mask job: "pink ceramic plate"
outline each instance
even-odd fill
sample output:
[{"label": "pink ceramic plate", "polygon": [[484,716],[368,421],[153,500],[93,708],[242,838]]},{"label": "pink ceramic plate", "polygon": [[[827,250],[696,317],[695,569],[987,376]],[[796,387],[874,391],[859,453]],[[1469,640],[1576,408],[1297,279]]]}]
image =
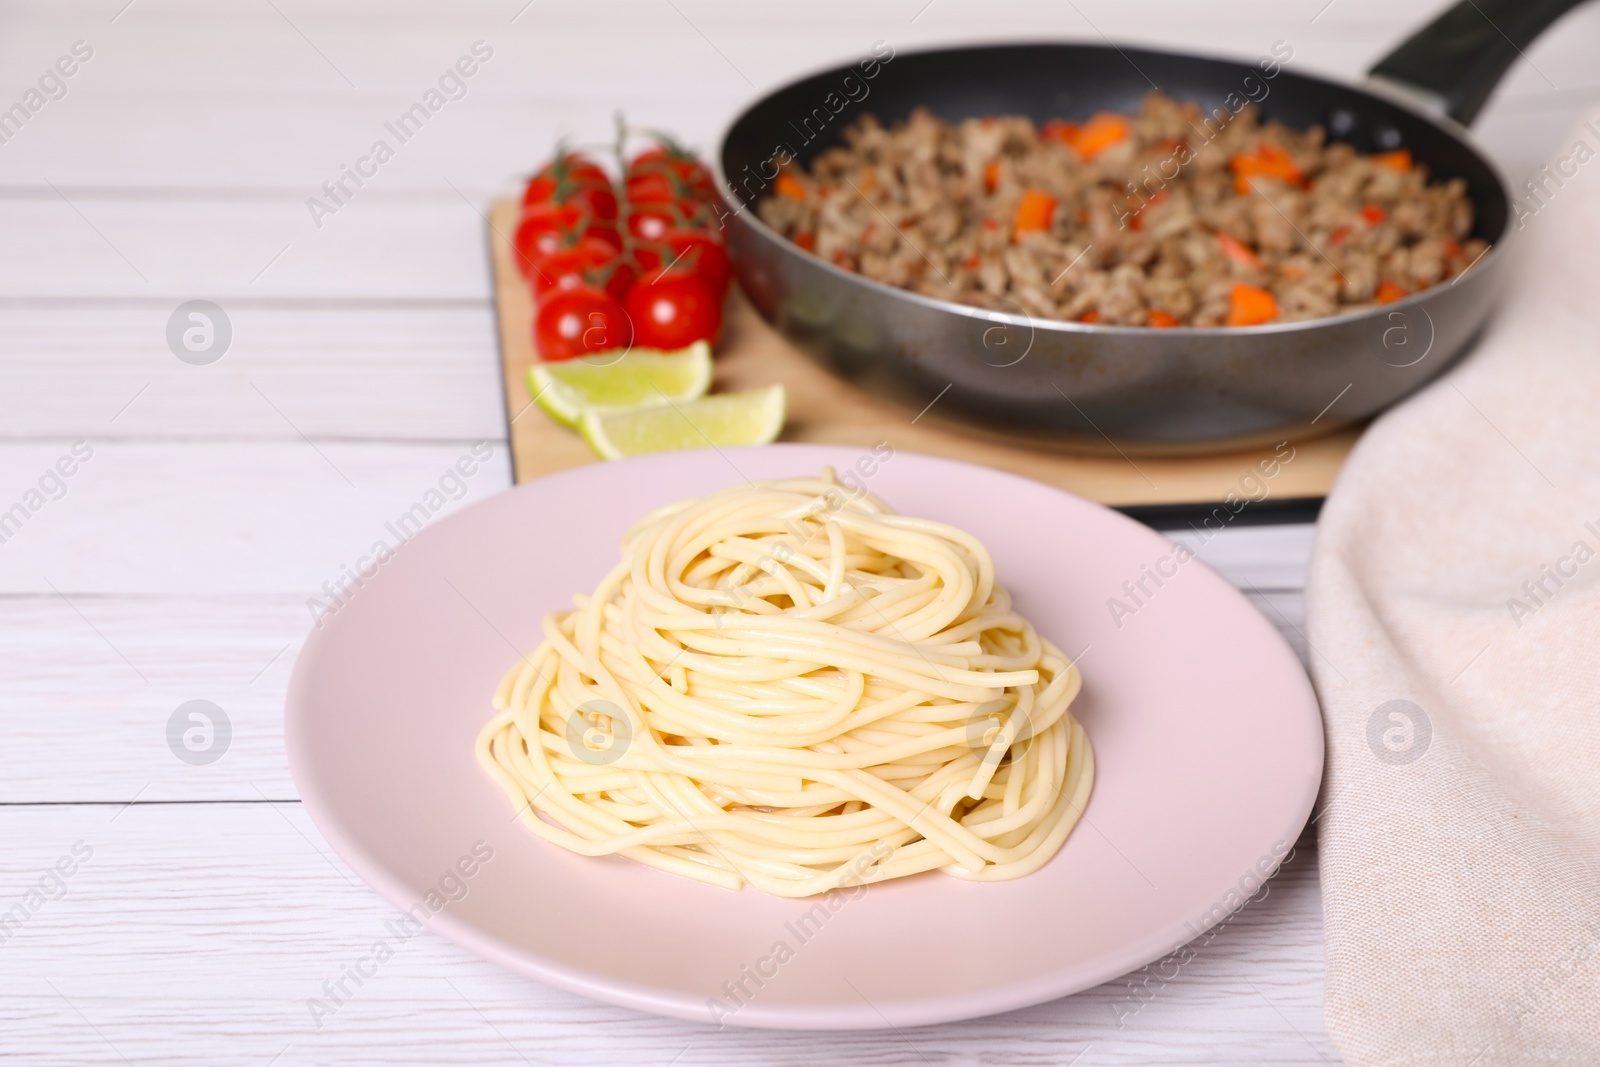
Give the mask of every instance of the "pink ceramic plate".
[{"label": "pink ceramic plate", "polygon": [[[674,453],[582,468],[525,484],[424,529],[310,637],[295,667],[285,711],[288,760],[309,813],[338,852],[389,901],[470,950],[520,973],[609,1002],[694,1020],[763,1027],[838,1029],[932,1024],[1015,1009],[1092,987],[1161,957],[1224,917],[1272,871],[1306,822],[1320,781],[1324,745],[1316,702],[1302,666],[1277,632],[1233,587],[1155,532],[1111,511],[1032,481],[973,465],[898,452],[867,483],[901,512],[956,523],[986,542],[1017,605],[1049,639],[1080,660],[1085,686],[1073,709],[1094,743],[1097,779],[1084,817],[1061,852],[1039,872],[1013,882],[971,883],[932,873],[872,887],[832,905],[709,888],[617,858],[579,858],[514,826],[513,805],[476,765],[472,747],[503,671],[540,641],[540,616],[591,589],[614,562],[623,530],[652,507],[738,482],[852,467],[866,452],[842,447],[783,445]],[[1136,610],[1113,617],[1110,597]],[[1125,580],[1147,591],[1130,600]]]}]

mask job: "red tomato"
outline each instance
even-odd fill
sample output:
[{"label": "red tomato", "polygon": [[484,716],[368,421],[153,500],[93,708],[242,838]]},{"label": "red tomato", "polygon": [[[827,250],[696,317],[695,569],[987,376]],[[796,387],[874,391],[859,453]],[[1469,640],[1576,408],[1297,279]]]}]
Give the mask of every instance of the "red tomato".
[{"label": "red tomato", "polygon": [[648,272],[663,268],[686,270],[702,277],[717,295],[725,292],[729,281],[730,272],[728,255],[722,244],[706,233],[690,230],[677,229],[667,231],[658,242],[637,246],[634,251],[634,258],[644,272]]},{"label": "red tomato", "polygon": [[524,206],[555,201],[558,191],[590,184],[610,190],[611,183],[607,174],[597,164],[583,156],[575,153],[565,153],[557,157],[538,171],[526,187],[523,202]]},{"label": "red tomato", "polygon": [[535,300],[553,290],[578,288],[587,285],[599,285],[619,301],[635,279],[636,273],[619,255],[617,249],[605,241],[586,236],[573,245],[536,259],[530,274]]},{"label": "red tomato", "polygon": [[628,211],[625,222],[628,233],[638,240],[652,242],[663,240],[668,232],[680,226],[682,213],[676,210],[674,205],[651,205],[646,208]]},{"label": "red tomato", "polygon": [[619,256],[622,252],[624,247],[623,239],[614,222],[598,220],[592,220],[582,229],[581,238],[600,241],[611,247]]},{"label": "red tomato", "polygon": [[623,244],[614,224],[596,219],[576,204],[549,204],[535,205],[527,209],[513,237],[519,269],[527,276],[533,262],[587,238],[605,242],[620,252]]},{"label": "red tomato", "polygon": [[686,218],[699,218],[706,214],[706,205],[712,201],[712,197],[683,183],[672,173],[660,169],[643,172],[632,172],[625,181],[624,194],[629,203],[650,208],[658,206],[674,208]]},{"label": "red tomato", "polygon": [[631,347],[634,337],[634,330],[627,311],[613,296],[592,286],[585,285],[577,288],[552,290],[539,301],[534,324],[535,343],[542,359],[548,361],[564,360],[614,349]]},{"label": "red tomato", "polygon": [[575,205],[561,205],[546,203],[534,205],[526,210],[513,238],[519,265],[524,275],[528,274],[533,261],[556,252],[576,240],[576,232],[586,218],[585,213]]},{"label": "red tomato", "polygon": [[713,341],[720,331],[722,312],[721,297],[699,276],[682,270],[648,275],[629,290],[624,300],[624,307],[635,328],[635,338],[640,345],[668,350],[682,348],[698,340]]},{"label": "red tomato", "polygon": [[635,284],[639,275],[638,271],[624,259],[618,256],[601,269],[598,276],[604,279],[603,286],[607,292],[619,301],[624,300],[626,294]]},{"label": "red tomato", "polygon": [[663,169],[655,169],[644,171],[630,171],[625,181],[625,195],[630,203],[670,203],[680,199],[680,190],[672,172]]},{"label": "red tomato", "polygon": [[604,187],[586,184],[556,194],[554,202],[566,205],[574,205],[585,211],[595,219],[613,221],[618,218],[618,199],[609,184]]},{"label": "red tomato", "polygon": [[671,183],[680,196],[685,192],[704,200],[715,199],[715,188],[708,168],[693,155],[676,145],[665,142],[635,155],[628,168],[630,179],[634,173],[668,172],[676,179]]}]

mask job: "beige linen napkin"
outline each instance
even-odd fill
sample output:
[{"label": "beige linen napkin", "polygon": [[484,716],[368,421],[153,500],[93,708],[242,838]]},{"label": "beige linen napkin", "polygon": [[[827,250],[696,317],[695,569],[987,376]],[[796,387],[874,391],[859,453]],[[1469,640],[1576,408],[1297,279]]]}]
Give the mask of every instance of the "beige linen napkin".
[{"label": "beige linen napkin", "polygon": [[1521,232],[1513,220],[1502,309],[1474,354],[1450,374],[1378,421],[1361,440],[1328,500],[1319,527],[1306,597],[1312,672],[1327,721],[1328,761],[1319,825],[1327,949],[1326,1021],[1334,1042],[1351,1065],[1600,1064],[1600,125],[1598,120],[1566,138],[1541,202],[1524,200]]}]

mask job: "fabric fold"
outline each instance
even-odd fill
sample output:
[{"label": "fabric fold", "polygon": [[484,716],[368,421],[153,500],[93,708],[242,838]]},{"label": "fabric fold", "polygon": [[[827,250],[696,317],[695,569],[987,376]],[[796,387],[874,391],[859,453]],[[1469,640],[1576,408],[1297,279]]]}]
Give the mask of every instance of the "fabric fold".
[{"label": "fabric fold", "polygon": [[1464,364],[1373,424],[1352,454],[1322,513],[1306,592],[1311,668],[1326,720],[1328,763],[1318,822],[1326,927],[1328,1029],[1351,1065],[1600,1064],[1600,328],[1600,135],[1587,123],[1566,139],[1537,200],[1523,197],[1504,247],[1511,284],[1484,338]]}]

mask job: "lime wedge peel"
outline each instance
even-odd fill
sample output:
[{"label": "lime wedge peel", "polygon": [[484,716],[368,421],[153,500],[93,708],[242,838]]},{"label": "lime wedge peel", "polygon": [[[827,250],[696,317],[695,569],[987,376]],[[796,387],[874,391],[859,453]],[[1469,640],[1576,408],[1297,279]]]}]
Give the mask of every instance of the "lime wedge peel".
[{"label": "lime wedge peel", "polygon": [[592,357],[535,364],[528,369],[528,389],[536,404],[557,422],[568,427],[576,427],[586,408],[619,409],[668,402],[678,403],[700,399],[709,389],[712,377],[712,358],[710,346],[702,341],[674,352],[638,348],[624,353],[603,353]]},{"label": "lime wedge peel", "polygon": [[698,399],[625,408],[590,407],[580,415],[579,432],[599,456],[609,460],[661,451],[763,444],[773,441],[782,429],[786,411],[786,394],[782,384],[743,392],[711,395]]}]

